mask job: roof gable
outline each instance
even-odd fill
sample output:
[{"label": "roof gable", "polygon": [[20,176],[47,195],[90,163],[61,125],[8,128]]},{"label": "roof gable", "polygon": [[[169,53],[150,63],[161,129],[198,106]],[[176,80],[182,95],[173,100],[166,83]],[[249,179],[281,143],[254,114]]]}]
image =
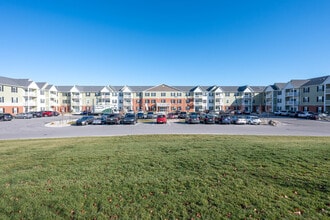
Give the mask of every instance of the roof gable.
[{"label": "roof gable", "polygon": [[145,91],[149,91],[151,92],[153,91],[158,92],[156,91],[161,92],[169,92],[173,91],[177,92],[181,90],[178,89],[164,84],[163,84],[153,87],[150,88]]}]

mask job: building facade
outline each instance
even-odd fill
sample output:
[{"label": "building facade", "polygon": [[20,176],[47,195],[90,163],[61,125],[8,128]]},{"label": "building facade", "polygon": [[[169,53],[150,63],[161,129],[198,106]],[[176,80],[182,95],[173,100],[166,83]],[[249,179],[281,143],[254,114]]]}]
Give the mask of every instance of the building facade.
[{"label": "building facade", "polygon": [[0,113],[10,113],[15,114],[23,112],[53,110],[51,111],[78,113],[85,111],[96,112],[100,113],[107,110],[120,111],[126,112],[133,111],[175,112],[176,111],[199,112],[203,111],[226,112],[230,111],[245,112],[272,112],[280,110],[297,111],[330,112],[330,76],[323,76],[321,77],[303,80],[292,80],[287,83],[277,83],[267,86],[178,86],[171,86],[163,84],[155,86],[81,86],[74,85],[70,86],[59,86],[51,85],[45,82],[37,82],[27,79],[16,79],[5,77],[0,77]]}]

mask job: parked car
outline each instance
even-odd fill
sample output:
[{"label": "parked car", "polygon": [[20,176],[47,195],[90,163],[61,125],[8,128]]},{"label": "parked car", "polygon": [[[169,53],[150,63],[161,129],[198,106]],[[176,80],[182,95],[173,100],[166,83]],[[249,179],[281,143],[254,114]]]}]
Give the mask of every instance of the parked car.
[{"label": "parked car", "polygon": [[241,116],[233,116],[232,120],[234,124],[246,124],[247,122],[246,118]]},{"label": "parked car", "polygon": [[101,117],[98,117],[94,118],[94,119],[92,123],[94,125],[102,125],[106,123],[105,119]]},{"label": "parked car", "polygon": [[19,113],[15,115],[15,118],[18,119],[30,119],[34,116],[30,113]]},{"label": "parked car", "polygon": [[10,121],[14,118],[13,117],[11,114],[7,113],[1,113],[0,116],[0,121]]},{"label": "parked car", "polygon": [[167,118],[165,114],[158,114],[157,116],[156,123],[159,124],[166,124],[167,122]]},{"label": "parked car", "polygon": [[298,112],[296,111],[289,111],[288,114],[289,117],[297,117],[298,116]]},{"label": "parked car", "polygon": [[106,120],[106,124],[120,124],[122,119],[123,118],[121,114],[117,113],[112,113],[114,114],[109,114]]},{"label": "parked car", "polygon": [[198,115],[196,114],[190,114],[185,118],[185,122],[189,124],[196,124],[200,123],[200,120]]},{"label": "parked car", "polygon": [[170,119],[175,119],[179,116],[178,115],[172,112],[173,113],[168,113],[168,114],[167,118]]},{"label": "parked car", "polygon": [[289,112],[284,110],[282,110],[280,114],[282,116],[288,116],[289,114]]},{"label": "parked car", "polygon": [[42,117],[49,117],[53,116],[53,111],[43,111],[42,113]]},{"label": "parked car", "polygon": [[137,119],[134,113],[126,113],[125,116],[121,122],[123,124],[135,124],[137,121]]},{"label": "parked car", "polygon": [[276,116],[280,116],[281,115],[281,111],[275,111],[273,114]]},{"label": "parked car", "polygon": [[261,121],[259,117],[255,116],[249,116],[251,115],[247,116],[246,117],[246,122],[247,124],[260,125],[261,123]]},{"label": "parked car", "polygon": [[144,112],[138,112],[137,114],[137,118],[140,119],[144,119],[145,117],[145,116]]},{"label": "parked car", "polygon": [[147,113],[147,119],[153,119],[156,115],[155,116],[154,112],[151,112],[151,111]]},{"label": "parked car", "polygon": [[309,119],[314,120],[318,120],[319,118],[319,114],[317,113],[313,113],[311,114],[306,118]]},{"label": "parked car", "polygon": [[215,117],[216,119],[215,115],[211,114],[204,114],[202,115],[201,115],[200,119],[200,123],[210,124],[214,124],[215,122]]},{"label": "parked car", "polygon": [[91,115],[93,113],[90,111],[85,110],[80,113],[82,115]]},{"label": "parked car", "polygon": [[182,111],[182,112],[179,113],[178,116],[179,119],[185,119],[187,116],[187,112]]},{"label": "parked car", "polygon": [[230,115],[220,115],[217,120],[218,120],[218,123],[221,124],[230,124],[232,123],[232,119]]},{"label": "parked car", "polygon": [[55,116],[59,116],[60,114],[60,113],[56,111],[52,111],[52,115]]},{"label": "parked car", "polygon": [[76,121],[76,125],[85,125],[92,124],[94,120],[94,116],[84,116],[82,117]]},{"label": "parked car", "polygon": [[315,113],[312,112],[305,111],[303,112],[299,112],[298,115],[299,118],[307,118],[313,114]]},{"label": "parked car", "polygon": [[31,111],[33,112],[28,112],[32,114],[33,118],[40,117],[42,117],[42,112],[40,111]]}]

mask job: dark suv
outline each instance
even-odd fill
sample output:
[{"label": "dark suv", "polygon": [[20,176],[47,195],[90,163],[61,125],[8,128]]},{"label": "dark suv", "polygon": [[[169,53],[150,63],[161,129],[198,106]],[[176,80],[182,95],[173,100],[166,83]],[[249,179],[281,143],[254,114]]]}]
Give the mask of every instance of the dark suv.
[{"label": "dark suv", "polygon": [[123,118],[121,114],[117,113],[113,113],[115,114],[109,114],[106,119],[106,124],[120,124],[122,119]]},{"label": "dark suv", "polygon": [[0,121],[11,121],[13,117],[11,114],[7,113],[0,113]]},{"label": "dark suv", "polygon": [[178,118],[181,119],[185,119],[187,116],[187,112],[181,112],[178,114]]}]

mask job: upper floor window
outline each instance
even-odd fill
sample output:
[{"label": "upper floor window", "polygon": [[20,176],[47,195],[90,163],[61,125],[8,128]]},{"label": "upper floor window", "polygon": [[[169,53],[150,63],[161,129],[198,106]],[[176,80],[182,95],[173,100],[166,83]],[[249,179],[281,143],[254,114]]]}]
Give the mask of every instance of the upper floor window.
[{"label": "upper floor window", "polygon": [[3,91],[4,91],[4,86],[2,85],[0,85],[0,92]]},{"label": "upper floor window", "polygon": [[162,98],[163,97],[166,96],[166,93],[161,93]]},{"label": "upper floor window", "polygon": [[18,93],[18,88],[16,87],[11,87],[11,92],[14,93]]},{"label": "upper floor window", "polygon": [[0,97],[0,103],[4,103],[4,97]]},{"label": "upper floor window", "polygon": [[91,95],[90,92],[86,92],[86,95],[87,97]]},{"label": "upper floor window", "polygon": [[156,96],[156,93],[151,93],[151,96],[154,96],[152,97]]},{"label": "upper floor window", "polygon": [[303,89],[303,93],[309,93],[310,91],[310,87],[304,87]]},{"label": "upper floor window", "polygon": [[151,94],[147,92],[146,91],[145,96],[149,97],[150,95]]},{"label": "upper floor window", "polygon": [[324,91],[324,85],[318,85],[317,88],[317,92],[322,91]]}]

